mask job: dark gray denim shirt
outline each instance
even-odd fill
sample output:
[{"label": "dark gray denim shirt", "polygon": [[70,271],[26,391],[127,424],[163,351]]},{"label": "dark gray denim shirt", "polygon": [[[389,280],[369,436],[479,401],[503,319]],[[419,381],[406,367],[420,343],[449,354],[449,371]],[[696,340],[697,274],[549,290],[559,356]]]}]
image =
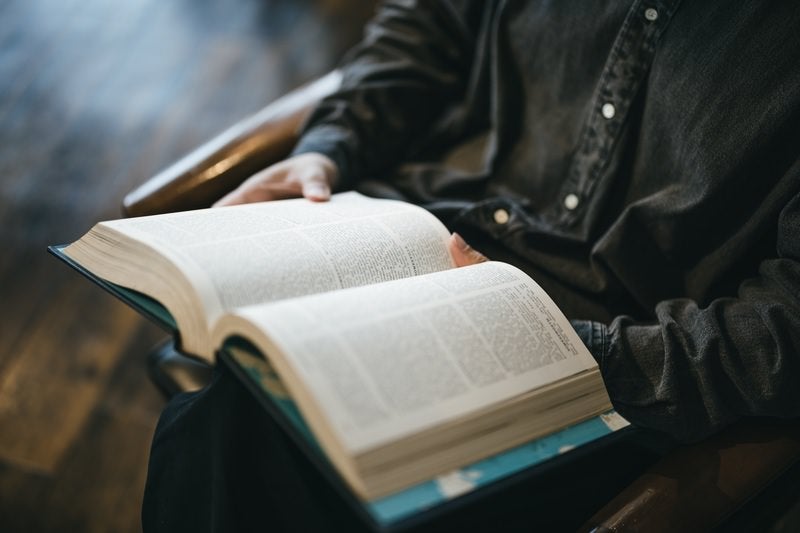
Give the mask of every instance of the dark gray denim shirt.
[{"label": "dark gray denim shirt", "polygon": [[345,85],[311,116],[296,153],[316,151],[329,155],[341,170],[340,189],[355,188],[376,195],[402,198],[425,206],[492,258],[510,262],[529,272],[559,303],[596,355],[615,409],[635,424],[661,430],[683,439],[697,439],[740,417],[758,415],[793,417],[800,415],[800,36],[800,10],[795,2],[735,1],[684,2],[664,0],[606,2],[562,1],[386,1],[369,27],[364,40],[344,61]]}]

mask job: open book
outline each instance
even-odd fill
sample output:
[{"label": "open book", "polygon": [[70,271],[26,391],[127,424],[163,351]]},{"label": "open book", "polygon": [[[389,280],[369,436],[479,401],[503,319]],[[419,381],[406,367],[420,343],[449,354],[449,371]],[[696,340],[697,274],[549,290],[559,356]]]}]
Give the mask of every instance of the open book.
[{"label": "open book", "polygon": [[372,500],[605,412],[611,407],[596,364],[556,305],[532,279],[511,265],[493,262],[455,269],[445,246],[450,233],[427,211],[402,202],[372,199],[348,192],[321,204],[292,200],[102,222],[63,252],[87,271],[107,281],[142,293],[162,303],[175,319],[184,350],[210,360],[228,338],[243,337],[269,359],[330,462],[360,498]]}]

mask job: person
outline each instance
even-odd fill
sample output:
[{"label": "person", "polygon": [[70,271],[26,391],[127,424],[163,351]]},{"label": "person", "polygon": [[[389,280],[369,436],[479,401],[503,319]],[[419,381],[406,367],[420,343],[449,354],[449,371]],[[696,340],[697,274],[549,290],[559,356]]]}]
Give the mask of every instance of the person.
[{"label": "person", "polygon": [[[292,156],[252,177],[217,203],[223,205],[301,196],[325,202],[333,190],[357,189],[371,195],[403,199],[426,207],[455,232],[449,246],[459,265],[490,258],[512,262],[535,278],[562,308],[597,360],[614,408],[633,424],[686,441],[701,439],[744,416],[793,417],[800,415],[800,67],[800,10],[791,2],[681,2],[677,0],[630,1],[599,5],[561,2],[455,0],[427,1],[384,1],[360,44],[344,59],[342,88],[315,109]],[[270,500],[270,509],[301,509],[350,522],[325,506],[330,498],[288,482],[299,468],[288,444],[267,454],[253,442],[276,442],[275,430],[245,428],[226,418],[230,441],[206,446],[202,454],[169,463],[189,441],[213,441],[216,428],[199,426],[215,411],[217,421],[246,402],[230,378],[219,377],[198,395],[179,397],[165,412],[154,442],[143,515],[146,529],[169,523],[198,496],[175,496],[200,479],[186,465],[204,464],[205,523],[236,524],[245,503],[224,493],[240,485],[237,498]],[[506,517],[512,526],[519,506]]]}]

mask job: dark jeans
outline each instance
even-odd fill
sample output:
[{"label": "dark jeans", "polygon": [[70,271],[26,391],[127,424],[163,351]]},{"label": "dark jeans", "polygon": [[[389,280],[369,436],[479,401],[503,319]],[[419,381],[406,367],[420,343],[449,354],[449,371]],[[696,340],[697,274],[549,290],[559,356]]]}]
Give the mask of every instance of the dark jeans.
[{"label": "dark jeans", "polygon": [[[152,447],[142,515],[144,532],[325,531],[369,531],[367,525],[227,369],[217,370],[211,384],[197,393],[177,395],[167,406],[158,424]],[[632,435],[595,448],[592,452],[563,457],[534,476],[464,497],[448,511],[411,527],[412,531],[532,531],[573,531],[659,455],[650,439],[633,430]]]}]

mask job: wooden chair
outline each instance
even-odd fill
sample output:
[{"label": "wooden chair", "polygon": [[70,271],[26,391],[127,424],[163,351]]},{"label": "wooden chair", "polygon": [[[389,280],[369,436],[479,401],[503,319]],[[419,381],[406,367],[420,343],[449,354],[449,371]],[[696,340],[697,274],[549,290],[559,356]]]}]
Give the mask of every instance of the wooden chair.
[{"label": "wooden chair", "polygon": [[[650,468],[595,515],[582,529],[589,531],[680,531],[707,530],[717,526],[771,485],[800,458],[800,424],[757,421],[743,421],[702,442],[678,448]],[[300,127],[317,101],[339,88],[342,75],[334,71],[270,104],[252,117],[240,122],[192,152],[127,195],[122,203],[126,216],[138,216],[206,207],[255,172],[286,157],[297,140]],[[790,474],[798,479],[797,467]]]},{"label": "wooden chair", "polygon": [[297,142],[301,125],[316,103],[339,87],[342,75],[337,71],[332,72],[293,91],[268,105],[251,117],[241,121],[193,151],[128,194],[123,201],[123,213],[127,216],[137,216],[170,212],[206,207],[237,186],[253,173],[285,158]]}]

